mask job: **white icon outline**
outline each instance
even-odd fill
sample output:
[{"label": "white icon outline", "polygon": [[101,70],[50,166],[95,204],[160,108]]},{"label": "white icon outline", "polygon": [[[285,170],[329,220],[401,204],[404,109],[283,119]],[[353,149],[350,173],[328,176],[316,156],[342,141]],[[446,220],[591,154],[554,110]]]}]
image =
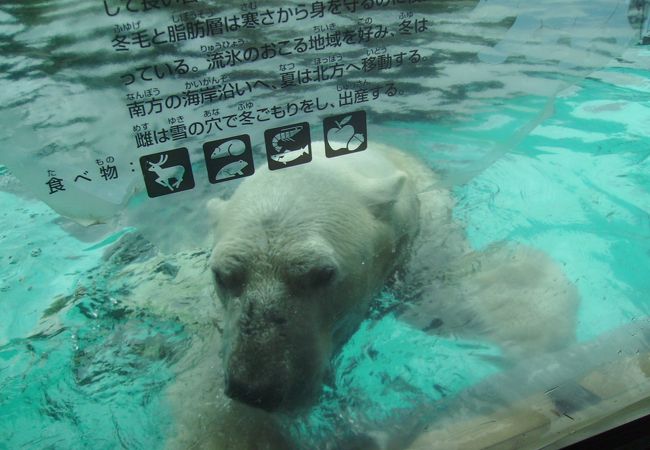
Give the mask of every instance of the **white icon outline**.
[{"label": "white icon outline", "polygon": [[[166,167],[161,167],[168,161],[168,154],[161,154],[158,162],[146,161],[149,165],[147,170],[156,174],[157,178],[153,181],[167,188],[173,192],[178,189],[184,178],[186,168],[181,165],[177,165]],[[175,182],[171,184],[171,180],[175,180]]]}]

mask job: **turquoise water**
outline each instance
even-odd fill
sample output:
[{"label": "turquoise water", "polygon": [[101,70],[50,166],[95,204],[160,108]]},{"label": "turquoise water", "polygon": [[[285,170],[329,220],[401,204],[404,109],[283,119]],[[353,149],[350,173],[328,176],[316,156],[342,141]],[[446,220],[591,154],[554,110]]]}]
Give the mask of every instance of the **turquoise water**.
[{"label": "turquoise water", "polygon": [[0,449],[155,448],[162,444],[160,391],[172,376],[164,359],[143,354],[142,348],[153,340],[177,341],[183,338],[179,325],[130,316],[111,301],[111,292],[103,285],[102,248],[76,239],[62,229],[59,216],[40,202],[1,192],[2,206],[8,208],[2,216],[1,261],[3,325],[0,340]]},{"label": "turquoise water", "polygon": [[[463,154],[455,151],[445,155],[445,143],[470,150],[484,140],[497,143],[464,183],[453,186],[457,201],[455,217],[466,225],[471,243],[478,249],[501,240],[522,242],[544,250],[558,261],[579,290],[582,301],[579,314],[578,341],[587,343],[607,332],[650,315],[650,74],[645,68],[650,56],[646,48],[638,47],[558,96],[553,104],[551,118],[542,118],[526,136],[512,137],[519,125],[513,112],[541,100],[521,98],[492,113],[479,114],[462,124],[396,123],[385,125],[381,139],[398,144],[407,134],[420,155],[435,166],[452,167]],[[41,203],[20,194],[20,184],[4,169],[0,174],[2,213],[0,217],[0,285],[2,316],[0,331],[0,449],[118,448],[145,449],[162,447],[164,434],[172,424],[162,391],[173,379],[173,368],[189,339],[181,321],[165,319],[127,308],[118,300],[135,280],[114,280],[114,275],[123,265],[152,251],[146,243],[138,242],[131,254],[104,253],[122,232],[107,238],[101,231],[95,235],[68,223]],[[454,399],[462,392],[503,369],[498,362],[499,350],[486,344],[439,337],[414,330],[388,314],[365,322],[334,362],[334,388],[326,390],[320,403],[310,414],[289,420],[289,428],[304,441],[323,445],[333,434],[404,427],[404,421],[435,421],[439,413],[462,408]],[[126,236],[136,236],[135,230],[129,229]]]},{"label": "turquoise water", "polygon": [[[564,353],[514,365],[505,363],[499,348],[489,343],[426,333],[397,320],[391,308],[402,300],[388,290],[376,301],[370,316],[332,362],[332,375],[318,404],[312,410],[282,418],[285,426],[305,448],[343,449],[351,436],[404,439],[449,417],[471,416],[574,379],[615,358],[648,350],[647,331],[650,303],[650,54],[646,45],[624,50],[639,33],[625,1],[589,0],[531,2],[460,0],[452,2],[417,2],[405,10],[383,9],[327,16],[340,30],[355,30],[361,16],[397,30],[398,13],[409,11],[432,24],[426,34],[398,35],[340,48],[342,60],[355,61],[374,53],[419,50],[424,59],[384,71],[356,72],[330,83],[309,83],[284,91],[254,91],[247,100],[259,107],[282,101],[336,97],[342,85],[398,86],[397,95],[353,106],[368,112],[370,140],[385,142],[416,154],[437,171],[455,196],[454,218],[465,226],[473,248],[482,250],[497,242],[520,242],[545,251],[559,264],[581,293],[577,344]],[[191,250],[194,261],[202,261],[209,245],[203,211],[206,196],[228,195],[233,186],[216,189],[197,177],[197,190],[154,200],[145,195],[141,174],[130,167],[142,155],[168,149],[166,145],[135,149],[132,129],[146,119],[129,120],[124,97],[153,86],[141,81],[125,87],[121,76],[144,64],[166,64],[178,57],[205,69],[205,57],[197,41],[129,53],[113,52],[114,29],[142,19],[144,27],[164,29],[184,6],[128,15],[125,0],[108,0],[113,7],[123,5],[121,17],[107,16],[100,2],[4,0],[0,6],[0,340],[0,449],[162,449],[165,436],[175,432],[165,389],[174,382],[183,355],[196,341],[196,325],[185,320],[196,309],[191,298],[179,298],[171,312],[158,310],[154,293],[145,306],[129,301],[149,279],[132,268],[161,251],[169,252],[169,262],[155,266],[153,276],[169,285],[169,296],[185,261],[178,252]],[[68,183],[68,198],[48,193],[45,181],[49,170],[70,181],[109,156],[116,159],[120,181],[89,185]],[[310,67],[330,49],[265,63],[241,65],[219,72],[239,80],[278,80],[277,63]],[[313,34],[313,23],[307,21],[282,27],[241,31],[248,46]],[[204,169],[200,143],[217,137],[217,133],[178,142],[189,147],[197,174]],[[183,90],[177,78],[167,76],[154,84],[165,95]],[[40,201],[87,224],[101,216],[108,224],[80,227]],[[201,120],[207,105],[182,110],[188,121]],[[222,114],[238,112],[241,105],[235,100],[216,103]],[[219,14],[238,12],[242,2],[222,1]],[[253,136],[280,122],[238,128]],[[146,117],[151,127],[166,126],[169,116]],[[314,124],[314,137],[321,133],[321,116],[305,114]]]}]

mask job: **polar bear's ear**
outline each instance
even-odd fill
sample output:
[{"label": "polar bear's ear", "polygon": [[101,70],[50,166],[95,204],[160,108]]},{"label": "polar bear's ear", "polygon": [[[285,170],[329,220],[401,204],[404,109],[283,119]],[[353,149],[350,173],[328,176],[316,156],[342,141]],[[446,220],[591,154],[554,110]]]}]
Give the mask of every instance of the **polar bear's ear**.
[{"label": "polar bear's ear", "polygon": [[389,177],[379,179],[377,178],[364,181],[362,187],[367,204],[369,208],[376,217],[384,217],[391,214],[392,210],[392,206],[399,198],[407,179],[407,175],[402,172],[399,172]]},{"label": "polar bear's ear", "polygon": [[217,197],[212,199],[207,202],[207,209],[208,215],[210,222],[214,224],[218,221],[219,217],[221,217],[225,208],[227,201]]}]

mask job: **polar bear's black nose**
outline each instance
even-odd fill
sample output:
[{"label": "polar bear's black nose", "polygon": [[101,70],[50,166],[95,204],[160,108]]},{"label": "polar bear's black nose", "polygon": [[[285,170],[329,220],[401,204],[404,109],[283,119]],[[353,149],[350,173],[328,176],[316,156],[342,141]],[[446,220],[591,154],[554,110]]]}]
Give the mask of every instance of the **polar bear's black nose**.
[{"label": "polar bear's black nose", "polygon": [[263,409],[267,411],[272,411],[278,408],[283,398],[283,394],[280,386],[252,386],[227,376],[225,393],[229,397],[247,404],[251,406]]}]

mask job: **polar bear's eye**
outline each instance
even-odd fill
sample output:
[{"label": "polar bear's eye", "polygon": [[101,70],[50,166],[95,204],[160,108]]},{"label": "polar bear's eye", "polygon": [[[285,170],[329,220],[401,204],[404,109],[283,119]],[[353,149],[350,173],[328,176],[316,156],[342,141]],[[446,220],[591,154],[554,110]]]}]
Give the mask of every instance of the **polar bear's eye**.
[{"label": "polar bear's eye", "polygon": [[338,278],[339,272],[339,268],[336,260],[327,256],[319,255],[303,255],[303,258],[287,262],[286,268],[283,270],[286,282],[290,287],[299,291],[307,290],[308,291],[330,287]]},{"label": "polar bear's eye", "polygon": [[214,267],[213,272],[214,280],[216,284],[220,289],[225,290],[236,292],[241,291],[244,283],[244,275],[242,271],[235,270],[231,271],[227,271],[215,268]]},{"label": "polar bear's eye", "polygon": [[316,267],[310,269],[306,274],[303,281],[304,285],[313,288],[318,288],[325,287],[333,282],[335,278],[336,274],[336,268],[332,266],[322,266]]}]

